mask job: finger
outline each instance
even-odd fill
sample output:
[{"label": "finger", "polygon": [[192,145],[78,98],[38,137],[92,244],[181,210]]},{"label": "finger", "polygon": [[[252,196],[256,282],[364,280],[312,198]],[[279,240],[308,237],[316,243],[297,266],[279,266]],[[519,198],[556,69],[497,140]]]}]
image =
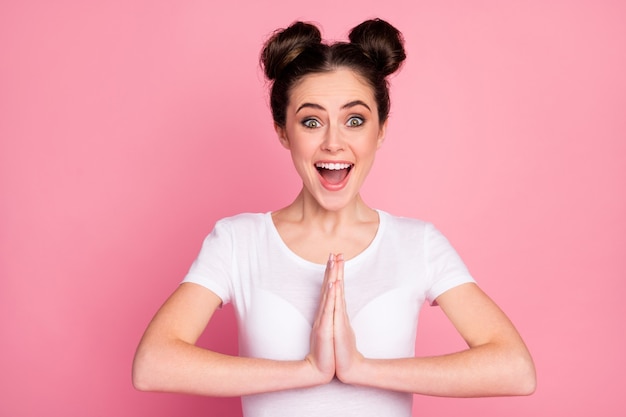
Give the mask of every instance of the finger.
[{"label": "finger", "polygon": [[345,291],[344,270],[345,262],[342,254],[338,254],[336,258],[337,279],[335,283],[336,289],[335,302],[334,306],[335,312],[335,321],[340,320],[345,320],[346,309],[345,308]]},{"label": "finger", "polygon": [[318,309],[318,316],[314,327],[317,328],[315,335],[323,340],[329,341],[333,338],[334,332],[333,328],[335,317],[336,289],[338,286],[331,283],[325,292],[324,299]]},{"label": "finger", "polygon": [[328,258],[325,271],[324,276],[320,290],[320,304],[323,304],[329,284],[331,281],[332,269],[334,265],[335,256],[331,253]]},{"label": "finger", "polygon": [[343,254],[337,254],[335,258],[335,263],[337,264],[336,273],[336,279],[339,280],[343,281],[344,273],[344,266],[345,262],[344,259]]},{"label": "finger", "polygon": [[334,298],[329,296],[328,292],[334,281],[333,274],[333,270],[335,266],[335,256],[331,253],[329,256],[327,263],[323,281],[320,290],[320,300],[316,318],[316,321],[320,321],[323,314],[328,308],[328,300],[334,300]]},{"label": "finger", "polygon": [[[334,281],[336,257],[333,253],[330,253],[329,256],[326,266],[324,277],[324,283],[323,281],[324,286],[328,287],[328,284],[333,281]],[[324,291],[324,288],[322,288],[322,291]]]},{"label": "finger", "polygon": [[329,322],[332,326],[333,317],[335,309],[336,301],[336,294],[338,286],[334,283],[330,283],[326,293],[326,296],[324,302],[321,306],[320,310],[322,313],[322,320],[329,320]]},{"label": "finger", "polygon": [[343,279],[336,281],[335,285],[334,310],[334,319],[336,328],[335,331],[340,331],[341,327],[344,323],[346,319],[345,314],[345,288]]},{"label": "finger", "polygon": [[320,325],[329,327],[331,335],[333,332],[333,323],[335,319],[335,311],[337,300],[337,291],[339,290],[340,286],[337,280],[337,274],[339,269],[341,268],[336,256],[331,253],[328,260],[327,273],[327,280],[324,286],[324,296],[323,305],[320,306],[320,314],[322,314]]}]

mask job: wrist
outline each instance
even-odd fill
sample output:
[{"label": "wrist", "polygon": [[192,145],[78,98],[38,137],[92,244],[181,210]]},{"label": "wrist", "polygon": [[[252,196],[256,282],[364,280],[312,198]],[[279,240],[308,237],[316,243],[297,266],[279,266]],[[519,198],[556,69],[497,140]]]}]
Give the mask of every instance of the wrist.
[{"label": "wrist", "polygon": [[334,367],[326,369],[322,369],[313,359],[309,354],[302,362],[302,370],[304,377],[308,382],[308,386],[313,386],[324,385],[328,383],[333,379],[335,375],[335,371]]},{"label": "wrist", "polygon": [[352,385],[370,385],[371,382],[368,384],[368,369],[371,369],[370,364],[371,360],[367,359],[360,354],[352,360],[349,366],[338,367],[336,371],[337,378],[343,383]]}]

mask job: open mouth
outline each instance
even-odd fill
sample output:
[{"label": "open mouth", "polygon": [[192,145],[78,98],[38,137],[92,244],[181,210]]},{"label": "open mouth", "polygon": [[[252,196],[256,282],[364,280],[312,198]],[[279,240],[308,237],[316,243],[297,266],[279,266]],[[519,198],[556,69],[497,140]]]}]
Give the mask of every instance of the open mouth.
[{"label": "open mouth", "polygon": [[353,167],[353,164],[343,163],[320,163],[315,164],[316,169],[320,174],[323,179],[330,184],[334,185],[339,184],[347,177],[350,171]]}]

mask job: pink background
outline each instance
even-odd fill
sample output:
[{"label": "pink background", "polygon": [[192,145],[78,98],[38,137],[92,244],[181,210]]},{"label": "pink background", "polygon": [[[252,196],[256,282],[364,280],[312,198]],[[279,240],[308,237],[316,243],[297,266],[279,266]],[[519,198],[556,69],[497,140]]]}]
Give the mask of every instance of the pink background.
[{"label": "pink background", "polygon": [[[327,38],[343,39],[348,29],[372,15],[385,18],[404,31],[409,58],[401,73],[393,79],[393,102],[389,133],[364,191],[365,200],[377,208],[434,222],[453,242],[480,283],[507,312],[523,334],[537,363],[539,387],[532,397],[496,399],[449,399],[416,397],[415,415],[548,416],[624,416],[626,243],[626,7],[622,1],[383,1],[351,0],[218,2],[186,1],[2,1],[0,9],[0,416],[240,416],[238,400],[136,392],[129,381],[134,347],[152,315],[182,278],[216,219],[243,211],[271,211],[291,201],[300,185],[288,155],[275,139],[257,57],[266,34],[299,18],[321,23]],[[418,354],[443,353],[464,346],[437,308],[425,308],[418,338]],[[226,307],[210,325],[214,338],[203,337],[202,345],[228,352],[237,351],[232,310]]]}]

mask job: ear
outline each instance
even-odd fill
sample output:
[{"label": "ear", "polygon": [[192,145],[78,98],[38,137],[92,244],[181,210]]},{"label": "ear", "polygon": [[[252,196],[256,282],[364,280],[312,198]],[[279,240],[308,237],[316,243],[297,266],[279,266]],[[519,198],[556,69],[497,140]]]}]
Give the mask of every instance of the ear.
[{"label": "ear", "polygon": [[276,123],[274,123],[274,128],[277,134],[279,140],[282,146],[287,149],[290,149],[290,144],[288,139],[286,130],[285,128],[280,126]]},{"label": "ear", "polygon": [[376,147],[377,149],[381,147],[385,139],[386,131],[388,124],[388,120],[390,119],[387,119],[381,126],[380,128]]}]

